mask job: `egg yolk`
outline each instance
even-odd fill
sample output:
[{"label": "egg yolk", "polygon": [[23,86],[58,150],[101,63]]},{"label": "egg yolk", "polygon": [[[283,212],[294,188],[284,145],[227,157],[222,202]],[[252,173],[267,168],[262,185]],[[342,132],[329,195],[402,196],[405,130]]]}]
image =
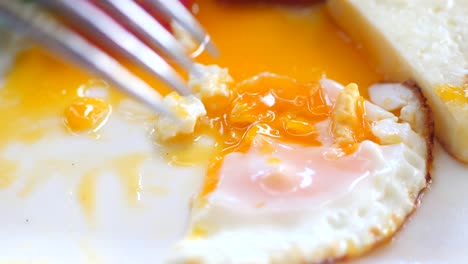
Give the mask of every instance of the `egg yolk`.
[{"label": "egg yolk", "polygon": [[[315,124],[330,117],[331,106],[326,104],[323,92],[317,82],[326,73],[327,77],[342,83],[356,82],[360,87],[365,87],[382,79],[382,75],[369,65],[359,50],[331,20],[323,4],[302,7],[300,11],[293,8],[281,8],[265,5],[236,5],[222,4],[213,0],[198,0],[193,2],[198,6],[196,16],[208,31],[221,52],[221,57],[215,58],[202,54],[196,61],[206,64],[216,64],[222,67],[227,67],[235,80],[246,80],[232,87],[233,92],[230,98],[221,105],[225,107],[207,108],[207,116],[198,122],[193,138],[197,138],[202,134],[211,134],[217,141],[215,153],[211,159],[200,196],[204,196],[214,190],[219,182],[219,172],[225,156],[234,152],[246,153],[251,147],[254,139],[258,134],[284,142],[309,146],[320,146],[317,130]],[[362,117],[365,113],[363,99],[356,102],[356,115],[360,121],[351,129],[355,132],[356,143],[371,137],[368,125]],[[274,149],[270,144],[261,144],[259,151],[263,154],[271,153]],[[356,150],[358,144],[351,144],[341,148],[346,155]],[[266,70],[277,74],[257,74]],[[212,102],[206,101],[204,105],[212,105]],[[362,89],[361,94],[366,95],[366,91]]]},{"label": "egg yolk", "polygon": [[215,112],[207,112],[211,124],[215,123],[222,132],[226,146],[235,146],[237,151],[247,150],[254,135],[261,134],[276,138],[281,138],[285,141],[300,142],[309,145],[315,145],[319,144],[314,124],[327,118],[330,110],[326,104],[322,90],[318,84],[300,84],[291,78],[265,73],[241,82],[234,88],[229,102],[226,107]]},{"label": "egg yolk", "polygon": [[[298,144],[305,146],[320,146],[322,142],[318,141],[318,132],[315,125],[320,122],[330,118],[335,105],[329,103],[319,83],[301,84],[290,78],[268,73],[264,73],[238,83],[232,90],[230,101],[224,109],[216,111],[208,111],[207,118],[201,120],[198,125],[198,131],[216,131],[214,135],[217,140],[220,151],[210,164],[207,174],[207,179],[201,193],[202,196],[208,194],[216,188],[219,179],[219,170],[226,154],[237,152],[244,153],[250,150],[252,143],[259,135],[278,140],[283,143]],[[335,146],[344,154],[350,154],[356,150],[360,142],[367,139],[374,139],[370,130],[370,125],[365,116],[364,99],[357,94],[356,102],[351,102],[352,114],[351,118],[355,118],[357,122],[352,122],[345,128],[351,132],[352,142],[339,143]],[[266,140],[263,145],[257,147],[263,155],[269,155],[276,151]],[[343,125],[332,119],[329,133],[333,133],[332,128]],[[271,185],[278,185],[282,178],[277,176]]]},{"label": "egg yolk", "polygon": [[95,131],[101,127],[109,116],[111,112],[111,106],[103,100],[98,98],[87,97],[83,97],[75,100],[71,104],[65,111],[65,123],[68,128],[73,132]]}]

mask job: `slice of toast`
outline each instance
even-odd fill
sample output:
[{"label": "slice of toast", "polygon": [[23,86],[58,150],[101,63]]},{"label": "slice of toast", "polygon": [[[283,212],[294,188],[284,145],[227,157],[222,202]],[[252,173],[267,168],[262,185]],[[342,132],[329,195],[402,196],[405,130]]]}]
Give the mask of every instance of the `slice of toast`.
[{"label": "slice of toast", "polygon": [[399,80],[412,79],[419,84],[434,113],[437,138],[453,156],[468,164],[468,7],[468,1],[464,0],[447,1],[443,0],[329,0],[328,5],[330,12],[340,26],[369,52],[370,56],[385,74],[386,78],[395,81]]}]

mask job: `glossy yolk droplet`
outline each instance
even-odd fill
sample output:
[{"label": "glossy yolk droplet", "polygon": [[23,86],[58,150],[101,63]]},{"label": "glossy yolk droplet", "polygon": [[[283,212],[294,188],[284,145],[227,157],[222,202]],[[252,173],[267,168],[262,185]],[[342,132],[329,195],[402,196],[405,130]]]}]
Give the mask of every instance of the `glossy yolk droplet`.
[{"label": "glossy yolk droplet", "polygon": [[85,97],[79,98],[72,102],[72,103],[65,111],[65,123],[70,130],[74,132],[94,131],[100,128],[104,123],[110,114],[111,112],[111,106],[103,100],[98,98]]}]

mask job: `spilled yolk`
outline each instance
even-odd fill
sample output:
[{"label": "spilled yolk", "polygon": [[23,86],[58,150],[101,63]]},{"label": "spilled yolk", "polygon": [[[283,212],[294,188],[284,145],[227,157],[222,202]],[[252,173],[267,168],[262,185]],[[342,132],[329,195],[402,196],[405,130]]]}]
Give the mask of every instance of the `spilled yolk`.
[{"label": "spilled yolk", "polygon": [[111,112],[111,106],[103,100],[98,98],[84,97],[83,98],[79,98],[73,101],[69,107],[65,111],[65,123],[70,130],[74,132],[95,131],[101,127],[109,116]]}]

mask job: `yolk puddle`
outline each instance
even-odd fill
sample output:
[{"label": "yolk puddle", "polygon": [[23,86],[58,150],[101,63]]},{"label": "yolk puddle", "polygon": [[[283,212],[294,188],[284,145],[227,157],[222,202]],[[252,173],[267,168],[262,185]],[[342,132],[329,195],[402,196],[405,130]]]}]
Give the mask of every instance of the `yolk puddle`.
[{"label": "yolk puddle", "polygon": [[192,239],[197,239],[205,237],[207,235],[207,231],[205,230],[201,227],[195,226],[191,231],[191,232],[189,236]]},{"label": "yolk puddle", "polygon": [[[214,148],[212,144],[209,144],[205,142],[200,142],[202,138],[195,139],[185,138],[178,138],[174,144],[172,143],[166,144],[164,149],[165,153],[163,154],[170,164],[176,166],[193,166],[202,163],[206,162],[207,158],[213,156],[216,152],[216,148]],[[210,130],[207,127],[206,131]],[[175,142],[172,139],[171,142]]]},{"label": "yolk puddle", "polygon": [[[361,87],[367,87],[371,84],[383,80],[383,75],[376,72],[375,68],[371,67],[363,54],[344,32],[334,23],[328,14],[324,4],[315,4],[308,7],[297,8],[262,5],[235,5],[221,4],[215,0],[198,0],[194,2],[199,6],[197,16],[201,23],[207,30],[221,52],[219,58],[212,58],[204,53],[198,60],[205,64],[218,64],[229,69],[231,75],[237,80],[245,79],[265,71],[291,77],[302,83],[317,81],[325,74],[329,78],[345,84],[355,82]],[[365,91],[360,92],[366,97]]]}]

